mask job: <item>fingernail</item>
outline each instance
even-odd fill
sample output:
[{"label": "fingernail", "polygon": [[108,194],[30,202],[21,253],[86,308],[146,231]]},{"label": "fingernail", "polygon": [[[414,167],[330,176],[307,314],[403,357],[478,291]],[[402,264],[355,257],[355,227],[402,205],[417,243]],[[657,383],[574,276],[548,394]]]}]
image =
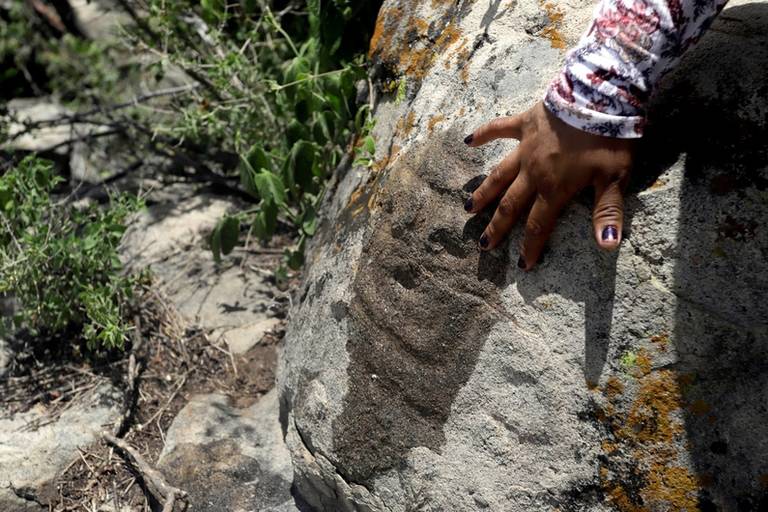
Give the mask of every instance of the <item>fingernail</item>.
[{"label": "fingernail", "polygon": [[527,266],[525,261],[523,257],[521,256],[520,256],[517,263],[518,268],[523,269],[525,269]]},{"label": "fingernail", "polygon": [[604,228],[601,236],[603,241],[605,242],[618,240],[618,232],[616,226],[610,225]]},{"label": "fingernail", "polygon": [[489,243],[489,240],[486,234],[484,234],[479,238],[479,243],[480,247],[484,249],[488,247]]},{"label": "fingernail", "polygon": [[468,145],[472,143],[473,139],[473,134],[468,134],[464,139],[464,143]]},{"label": "fingernail", "polygon": [[464,207],[465,211],[469,212],[472,211],[473,207],[473,199],[471,195],[466,201],[464,205]]}]

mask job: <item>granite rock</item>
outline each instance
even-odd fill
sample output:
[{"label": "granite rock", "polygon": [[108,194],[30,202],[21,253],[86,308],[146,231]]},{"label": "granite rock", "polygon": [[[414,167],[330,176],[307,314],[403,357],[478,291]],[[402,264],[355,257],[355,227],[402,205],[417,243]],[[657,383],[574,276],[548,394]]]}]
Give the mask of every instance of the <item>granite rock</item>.
[{"label": "granite rock", "polygon": [[277,391],[273,389],[248,409],[237,409],[231,406],[226,397],[215,394],[194,396],[177,416],[168,431],[165,446],[159,461],[159,467],[172,484],[189,491],[190,506],[199,512],[238,511],[286,512],[297,510],[291,493],[292,469],[290,455],[283,441],[278,418]]},{"label": "granite rock", "polygon": [[768,4],[733,2],[698,45],[660,85],[652,101],[649,126],[627,198],[624,240],[617,254],[599,253],[591,237],[590,196],[580,195],[564,212],[543,261],[530,273],[520,273],[514,264],[521,232],[515,227],[507,246],[480,255],[475,244],[489,215],[470,217],[461,208],[466,195],[516,143],[502,140],[474,150],[462,145],[463,136],[482,122],[531,107],[540,97],[591,16],[591,2],[385,0],[371,45],[375,79],[404,82],[406,94],[381,93],[375,111],[376,164],[339,174],[324,207],[324,220],[309,250],[303,287],[292,309],[278,375],[282,425],[293,460],[295,492],[314,510],[343,511],[515,511],[760,510],[768,506],[768,379],[764,355],[768,346],[768,230],[768,153],[766,149],[768,96],[763,73],[768,61]]},{"label": "granite rock", "polygon": [[[86,447],[99,439],[100,433],[119,418],[122,405],[122,394],[110,384],[102,383],[91,392],[80,398],[52,422],[48,422],[45,406],[39,404],[26,412],[12,415],[0,414],[0,511],[9,512],[48,510],[48,502],[55,502],[56,494],[55,480],[64,469],[79,456],[77,449]],[[42,426],[36,426],[38,422],[42,422]]]}]

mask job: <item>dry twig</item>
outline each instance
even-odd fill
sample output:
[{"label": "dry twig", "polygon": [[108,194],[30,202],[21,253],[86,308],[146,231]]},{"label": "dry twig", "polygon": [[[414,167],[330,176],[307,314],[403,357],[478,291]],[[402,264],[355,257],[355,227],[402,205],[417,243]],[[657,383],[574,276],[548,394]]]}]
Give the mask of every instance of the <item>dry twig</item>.
[{"label": "dry twig", "polygon": [[162,512],[173,512],[176,500],[186,500],[187,492],[172,486],[168,483],[160,472],[148,464],[140,454],[123,440],[116,437],[109,433],[105,432],[101,435],[106,442],[118,448],[125,454],[136,470],[142,477],[148,489],[159,502],[164,503]]}]

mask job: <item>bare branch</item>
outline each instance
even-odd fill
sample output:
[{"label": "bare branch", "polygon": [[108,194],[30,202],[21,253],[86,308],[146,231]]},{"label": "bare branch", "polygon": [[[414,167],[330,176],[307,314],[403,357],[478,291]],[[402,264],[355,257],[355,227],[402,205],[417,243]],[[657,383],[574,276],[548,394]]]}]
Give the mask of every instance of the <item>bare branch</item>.
[{"label": "bare branch", "polygon": [[142,456],[124,440],[116,437],[109,433],[105,432],[101,434],[105,442],[118,448],[125,454],[127,459],[142,477],[149,491],[155,498],[159,502],[164,503],[163,512],[172,512],[176,499],[185,500],[187,496],[187,492],[178,488],[171,486],[160,472],[148,464]]}]

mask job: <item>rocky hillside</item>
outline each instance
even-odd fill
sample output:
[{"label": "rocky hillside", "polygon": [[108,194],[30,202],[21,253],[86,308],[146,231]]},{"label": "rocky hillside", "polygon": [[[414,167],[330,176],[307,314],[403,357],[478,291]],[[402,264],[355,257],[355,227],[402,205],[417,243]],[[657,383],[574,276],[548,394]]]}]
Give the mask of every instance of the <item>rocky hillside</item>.
[{"label": "rocky hillside", "polygon": [[592,2],[386,0],[370,47],[379,94],[375,101],[376,163],[341,175],[325,208],[324,223],[310,250],[303,289],[292,313],[278,375],[282,425],[294,464],[294,491],[314,509],[375,511],[764,510],[768,505],[768,376],[766,371],[768,263],[766,135],[768,39],[768,3],[733,1],[708,34],[656,91],[649,130],[627,202],[625,237],[618,254],[601,254],[592,241],[589,198],[580,198],[564,213],[543,262],[531,273],[520,273],[513,263],[520,234],[515,230],[507,247],[479,255],[475,243],[488,217],[469,218],[461,207],[468,191],[516,142],[508,141],[468,150],[462,137],[485,120],[523,110],[535,103],[591,16]]}]

